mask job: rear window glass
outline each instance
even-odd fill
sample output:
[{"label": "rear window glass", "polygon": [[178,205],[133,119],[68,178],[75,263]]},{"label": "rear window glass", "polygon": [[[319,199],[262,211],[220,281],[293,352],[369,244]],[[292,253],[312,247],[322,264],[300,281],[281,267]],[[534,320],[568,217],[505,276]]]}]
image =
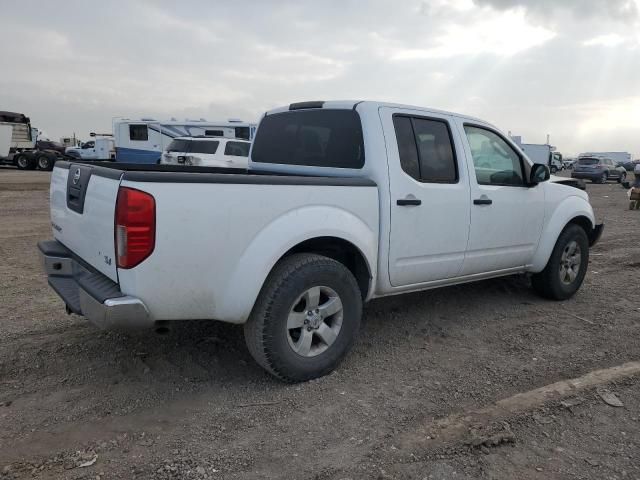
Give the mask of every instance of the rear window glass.
[{"label": "rear window glass", "polygon": [[196,140],[191,142],[191,146],[190,153],[212,154],[216,153],[219,143],[218,141],[202,141]]},{"label": "rear window glass", "polygon": [[172,140],[168,147],[167,148],[167,152],[187,152],[189,148],[189,145],[190,141],[188,140],[176,139],[177,140]]},{"label": "rear window glass", "polygon": [[357,169],[364,165],[364,150],[362,130],[359,115],[353,110],[341,110],[319,109],[315,110],[285,112],[266,116],[261,122],[256,135],[252,155],[252,162]]},{"label": "rear window glass", "polygon": [[230,141],[225,145],[224,155],[232,156],[249,157],[250,143],[244,142],[240,142]]},{"label": "rear window glass", "polygon": [[578,160],[578,163],[582,165],[594,165],[599,163],[600,161],[599,159],[593,158],[583,158]]}]

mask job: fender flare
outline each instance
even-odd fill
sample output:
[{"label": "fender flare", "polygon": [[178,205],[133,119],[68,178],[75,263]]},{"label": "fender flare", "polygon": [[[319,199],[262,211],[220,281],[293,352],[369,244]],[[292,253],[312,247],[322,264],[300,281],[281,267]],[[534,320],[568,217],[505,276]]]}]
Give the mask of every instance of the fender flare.
[{"label": "fender flare", "polygon": [[[574,222],[579,224],[583,223],[585,219],[589,222],[592,232],[596,227],[595,217],[589,202],[581,197],[577,196],[570,196],[557,205],[553,211],[552,215],[541,235],[537,250],[534,255],[530,271],[536,273],[542,271],[546,266],[560,234],[569,223]],[[591,233],[587,230],[586,234],[590,237]]]},{"label": "fender flare", "polygon": [[338,207],[317,205],[303,207],[288,211],[265,226],[254,238],[240,257],[234,271],[227,284],[227,289],[216,299],[216,312],[218,317],[232,323],[244,323],[248,317],[268,275],[276,264],[289,250],[305,241],[320,237],[334,237],[351,243],[362,253],[372,278],[376,277],[378,238],[378,232],[371,229],[362,219],[347,211]]}]

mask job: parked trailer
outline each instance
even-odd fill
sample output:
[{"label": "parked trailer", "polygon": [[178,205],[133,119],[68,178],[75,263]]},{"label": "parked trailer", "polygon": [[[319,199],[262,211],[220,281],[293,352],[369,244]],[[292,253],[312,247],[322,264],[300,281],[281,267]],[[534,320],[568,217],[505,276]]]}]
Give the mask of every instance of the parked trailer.
[{"label": "parked trailer", "polygon": [[144,119],[136,120],[117,118],[113,120],[113,135],[115,143],[115,158],[117,162],[153,164],[159,163],[162,153],[174,138],[181,137],[187,137],[206,136],[252,140],[255,133],[256,124],[235,120],[212,122],[201,120],[193,121],[189,120],[181,121],[160,121],[153,119]]}]

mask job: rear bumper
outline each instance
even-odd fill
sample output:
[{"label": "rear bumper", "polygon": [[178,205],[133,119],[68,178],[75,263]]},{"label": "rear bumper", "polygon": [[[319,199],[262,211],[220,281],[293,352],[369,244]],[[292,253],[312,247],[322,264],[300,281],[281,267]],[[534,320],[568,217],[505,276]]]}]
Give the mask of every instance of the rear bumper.
[{"label": "rear bumper", "polygon": [[574,169],[571,174],[572,179],[573,178],[584,179],[595,180],[599,179],[602,177],[603,171],[592,172],[586,171],[580,171],[576,172]]},{"label": "rear bumper", "polygon": [[38,242],[38,245],[49,284],[65,303],[68,311],[83,316],[102,329],[140,329],[153,327],[154,323],[145,304],[138,298],[126,295],[120,291],[119,286],[104,275],[87,265],[76,257],[63,245],[56,240]]}]

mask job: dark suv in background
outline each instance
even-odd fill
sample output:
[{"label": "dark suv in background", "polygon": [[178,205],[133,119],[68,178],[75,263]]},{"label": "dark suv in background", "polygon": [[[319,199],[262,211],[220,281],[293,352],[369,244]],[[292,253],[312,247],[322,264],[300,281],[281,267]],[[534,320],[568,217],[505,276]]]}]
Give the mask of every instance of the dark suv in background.
[{"label": "dark suv in background", "polygon": [[625,168],[618,166],[610,159],[606,158],[586,157],[582,157],[577,160],[574,165],[571,176],[573,178],[588,179],[595,183],[606,183],[608,180],[615,179],[620,183],[626,180],[626,172]]}]

